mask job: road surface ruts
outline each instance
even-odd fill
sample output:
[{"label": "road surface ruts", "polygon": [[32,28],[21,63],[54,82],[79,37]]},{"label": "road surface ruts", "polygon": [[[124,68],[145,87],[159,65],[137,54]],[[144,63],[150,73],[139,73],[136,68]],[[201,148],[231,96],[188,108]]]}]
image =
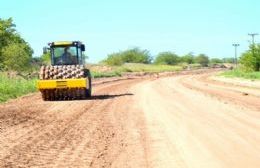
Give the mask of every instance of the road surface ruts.
[{"label": "road surface ruts", "polygon": [[159,78],[151,78],[119,80],[94,85],[94,95],[91,100],[46,102],[42,101],[39,93],[32,94],[0,105],[0,167],[164,167],[235,167],[260,167],[260,90],[256,88],[245,87],[214,81],[209,78],[214,72],[206,72]]}]

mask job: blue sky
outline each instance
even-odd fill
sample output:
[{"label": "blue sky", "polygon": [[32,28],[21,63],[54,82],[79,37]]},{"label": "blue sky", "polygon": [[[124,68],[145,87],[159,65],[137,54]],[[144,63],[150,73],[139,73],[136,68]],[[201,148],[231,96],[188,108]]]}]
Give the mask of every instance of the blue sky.
[{"label": "blue sky", "polygon": [[[222,0],[215,1],[205,0],[138,0],[94,0],[76,0],[72,1],[66,0],[0,0],[0,17],[3,18],[13,17],[15,23],[19,32],[30,44],[34,50],[35,57],[42,53],[42,47],[51,41],[78,40],[83,41],[86,45],[86,54],[90,57],[89,62],[97,62],[105,58],[107,54],[137,46],[142,48],[150,50],[153,56],[162,51],[172,51],[180,55],[192,52],[196,54],[204,53],[212,57],[229,57],[234,55],[234,50],[231,43],[237,42],[241,44],[239,48],[240,53],[246,50],[248,46],[250,38],[247,34],[250,32],[260,32],[259,9],[260,1],[254,0],[238,0],[234,1]],[[260,35],[256,40],[260,41]]]}]

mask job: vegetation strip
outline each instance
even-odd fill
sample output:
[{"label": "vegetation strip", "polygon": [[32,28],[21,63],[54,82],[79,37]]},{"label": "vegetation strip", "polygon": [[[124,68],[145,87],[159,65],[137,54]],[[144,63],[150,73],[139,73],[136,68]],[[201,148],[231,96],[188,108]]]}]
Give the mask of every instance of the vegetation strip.
[{"label": "vegetation strip", "polygon": [[239,78],[250,79],[255,80],[253,79],[260,80],[260,72],[256,72],[252,71],[253,72],[248,72],[238,69],[234,69],[236,70],[227,71],[220,74],[222,76],[230,78]]},{"label": "vegetation strip", "polygon": [[11,78],[6,75],[7,74],[0,73],[0,102],[4,102],[10,99],[13,99],[26,94],[37,91],[36,90],[35,83],[36,83],[36,79],[28,79],[28,80],[18,77]]}]

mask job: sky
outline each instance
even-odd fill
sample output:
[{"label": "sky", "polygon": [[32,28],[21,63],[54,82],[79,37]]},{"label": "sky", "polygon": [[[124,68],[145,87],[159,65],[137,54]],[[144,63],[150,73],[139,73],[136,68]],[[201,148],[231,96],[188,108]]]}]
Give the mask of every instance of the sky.
[{"label": "sky", "polygon": [[[256,0],[168,0],[77,0],[0,0],[0,18],[5,19],[12,17],[18,31],[26,41],[30,44],[34,51],[34,56],[38,56],[42,54],[42,49],[48,42],[57,41],[65,41],[78,40],[86,43],[86,53],[89,57],[89,62],[96,63],[102,60],[109,54],[134,47],[138,47],[149,50],[152,56],[164,51],[171,51],[177,54],[182,55],[192,52],[196,54],[204,53],[213,58],[234,57],[234,50],[233,43],[239,43],[238,53],[240,54],[249,48],[248,46],[251,39],[247,33],[260,33],[259,9],[260,1]],[[256,42],[260,42],[260,36],[256,38]]]}]

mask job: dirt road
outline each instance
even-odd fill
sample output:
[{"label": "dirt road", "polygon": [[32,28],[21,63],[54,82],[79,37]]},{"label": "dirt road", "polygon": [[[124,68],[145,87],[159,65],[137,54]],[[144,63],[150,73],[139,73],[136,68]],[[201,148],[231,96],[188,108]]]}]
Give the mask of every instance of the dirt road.
[{"label": "dirt road", "polygon": [[196,167],[200,168],[229,167],[251,167],[260,168],[260,89],[226,83],[208,78],[213,74],[207,72],[198,74],[178,75],[171,77],[121,80],[94,85],[95,96],[91,100],[75,101],[43,102],[39,93],[26,96],[20,99],[14,100],[0,106],[0,167],[138,167]]}]

